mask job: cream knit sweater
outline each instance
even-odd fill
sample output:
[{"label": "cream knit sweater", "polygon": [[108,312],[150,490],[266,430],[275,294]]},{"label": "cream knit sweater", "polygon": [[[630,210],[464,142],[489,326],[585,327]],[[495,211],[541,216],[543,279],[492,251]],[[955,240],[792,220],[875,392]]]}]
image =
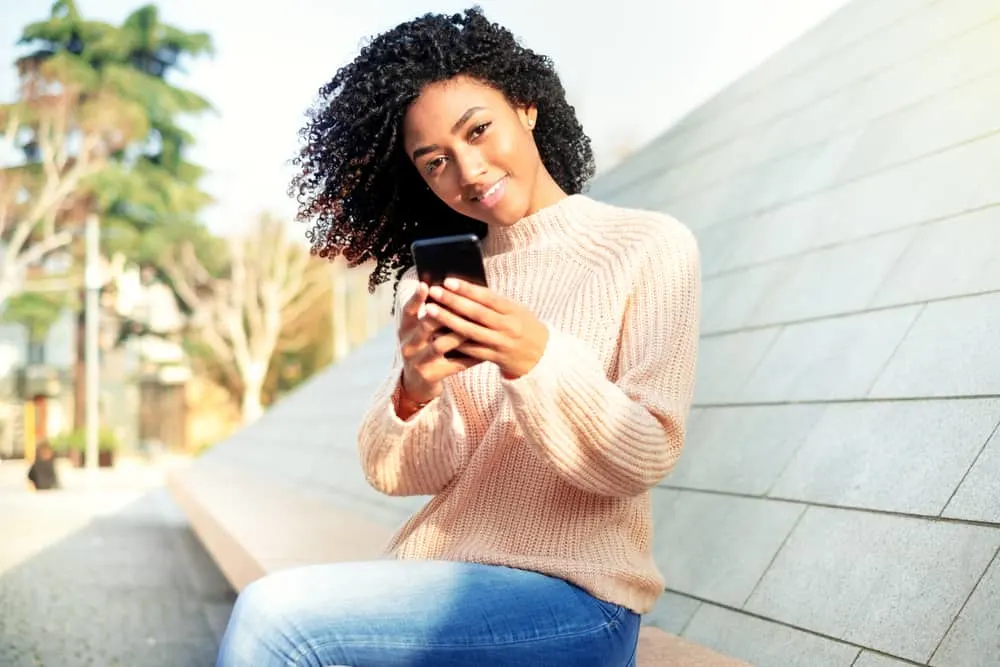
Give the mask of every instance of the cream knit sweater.
[{"label": "cream knit sweater", "polygon": [[[651,554],[652,524],[649,490],[669,473],[681,452],[694,383],[699,321],[700,282],[699,255],[694,236],[676,220],[660,214],[615,208],[575,194],[504,229],[492,229],[483,244],[487,275],[491,288],[529,308],[550,330],[546,352],[531,373],[506,381],[495,365],[483,363],[447,380],[444,394],[405,422],[395,412],[401,369],[399,356],[360,426],[359,449],[365,475],[373,488],[390,495],[433,495],[432,499],[401,528],[388,547],[399,558],[441,559],[496,564],[536,571],[573,582],[597,597],[645,614],[663,591],[664,582]],[[400,283],[398,303],[406,302],[417,286],[412,269]]]}]

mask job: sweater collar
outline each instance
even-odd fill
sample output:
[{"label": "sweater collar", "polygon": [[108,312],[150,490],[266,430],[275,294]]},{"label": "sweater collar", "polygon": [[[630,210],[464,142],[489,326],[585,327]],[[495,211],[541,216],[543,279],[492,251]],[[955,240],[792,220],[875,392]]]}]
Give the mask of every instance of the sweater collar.
[{"label": "sweater collar", "polygon": [[585,203],[587,199],[584,195],[576,194],[566,197],[525,217],[510,226],[491,226],[482,242],[482,247],[485,255],[492,255],[534,247],[549,241],[574,235],[583,222]]}]

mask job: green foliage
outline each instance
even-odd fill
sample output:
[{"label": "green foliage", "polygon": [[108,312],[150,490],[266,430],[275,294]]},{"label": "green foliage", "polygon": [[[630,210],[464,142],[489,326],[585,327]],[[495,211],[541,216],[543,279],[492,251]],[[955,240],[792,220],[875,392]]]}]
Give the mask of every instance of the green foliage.
[{"label": "green foliage", "polygon": [[[198,210],[212,200],[196,186],[188,184],[147,162],[130,167],[120,164],[114,164],[94,175],[86,184],[94,190],[99,205],[105,212],[102,218],[102,227],[105,231],[104,248],[107,253],[122,252],[133,261],[143,264],[156,264],[170,244],[187,238],[198,245],[211,244],[208,232],[193,219]],[[185,163],[180,170],[201,173],[199,167]]]},{"label": "green foliage", "polygon": [[25,327],[31,342],[40,342],[45,340],[49,331],[69,303],[68,294],[64,292],[42,293],[25,292],[14,296],[6,301],[0,321],[20,324]]},{"label": "green foliage", "polygon": [[[72,451],[85,452],[86,448],[86,429],[77,429],[72,431],[63,432],[54,437],[49,439],[49,443],[57,454],[64,454]],[[120,445],[118,439],[110,429],[103,428],[98,431],[98,451],[116,451]]]},{"label": "green foliage", "polygon": [[[82,14],[76,0],[54,0],[48,17],[24,27],[19,42],[30,50],[17,64],[22,83],[32,83],[38,100],[44,101],[48,90],[73,90],[73,123],[111,129],[114,139],[106,142],[112,152],[110,162],[83,179],[68,205],[60,207],[54,226],[61,229],[81,224],[86,213],[97,212],[101,218],[103,254],[119,254],[144,266],[164,267],[168,250],[191,247],[201,268],[194,289],[203,289],[230,271],[229,244],[213,236],[199,221],[200,212],[213,201],[201,187],[205,169],[190,160],[188,153],[196,138],[185,128],[193,117],[213,112],[210,102],[197,93],[177,85],[175,75],[183,73],[186,62],[213,54],[212,39],[205,32],[188,32],[164,23],[157,5],[146,4],[129,13],[120,23],[90,20]],[[266,401],[288,390],[330,360],[328,320],[311,313],[288,327],[270,369]],[[3,317],[22,323],[39,336],[57,306],[46,295],[31,294],[12,301]],[[30,190],[44,181],[38,143],[25,131],[24,162],[0,173]],[[189,339],[186,347],[198,366],[227,385],[239,384],[203,344]],[[0,126],[14,114],[37,134],[44,125],[27,104],[0,105]],[[71,156],[75,149],[70,140],[62,144]],[[80,256],[83,246],[78,240],[72,250]],[[266,234],[263,250],[274,251]],[[82,432],[65,437],[81,439]],[[285,257],[273,259],[281,266]],[[170,282],[162,269],[159,276]]]},{"label": "green foliage", "polygon": [[119,25],[84,19],[75,0],[58,0],[52,4],[49,18],[24,27],[19,43],[34,49],[17,63],[22,73],[34,67],[47,67],[51,75],[80,85],[93,100],[113,95],[125,108],[142,110],[141,127],[136,127],[138,139],[117,151],[113,165],[91,176],[83,184],[82,198],[93,202],[102,217],[102,225],[111,231],[103,242],[107,253],[122,252],[132,260],[146,263],[155,261],[162,235],[152,242],[144,237],[158,227],[179,225],[187,232],[197,227],[198,212],[212,200],[199,186],[204,170],[183,157],[195,138],[179,126],[183,119],[212,110],[209,102],[199,95],[170,83],[171,74],[181,71],[185,60],[213,54],[212,38],[204,32],[187,32],[162,22],[158,8],[151,4],[138,7]]}]

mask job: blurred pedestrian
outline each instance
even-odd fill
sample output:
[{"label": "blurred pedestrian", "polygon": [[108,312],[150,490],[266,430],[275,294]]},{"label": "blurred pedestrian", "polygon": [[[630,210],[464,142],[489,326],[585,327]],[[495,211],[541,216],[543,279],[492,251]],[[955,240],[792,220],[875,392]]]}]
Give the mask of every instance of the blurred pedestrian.
[{"label": "blurred pedestrian", "polygon": [[52,448],[47,442],[43,441],[36,446],[36,457],[29,469],[27,476],[32,490],[41,491],[58,489],[60,485],[55,465],[55,456]]}]

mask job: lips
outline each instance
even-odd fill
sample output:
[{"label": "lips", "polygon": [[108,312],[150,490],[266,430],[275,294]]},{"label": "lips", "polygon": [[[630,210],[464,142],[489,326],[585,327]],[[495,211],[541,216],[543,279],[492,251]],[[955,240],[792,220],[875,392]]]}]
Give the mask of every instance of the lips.
[{"label": "lips", "polygon": [[505,192],[509,176],[505,175],[484,192],[473,199],[487,208],[491,208],[497,204],[502,198]]}]

